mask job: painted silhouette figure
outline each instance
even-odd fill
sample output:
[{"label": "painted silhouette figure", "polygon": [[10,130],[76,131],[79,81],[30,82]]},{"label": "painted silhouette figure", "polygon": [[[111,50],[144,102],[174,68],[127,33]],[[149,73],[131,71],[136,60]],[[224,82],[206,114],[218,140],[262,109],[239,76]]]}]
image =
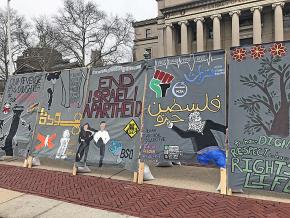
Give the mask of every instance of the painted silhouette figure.
[{"label": "painted silhouette figure", "polygon": [[47,88],[49,89],[47,90],[49,99],[48,102],[48,110],[50,110],[52,104],[53,96],[53,90],[51,88]]},{"label": "painted silhouette figure", "polygon": [[90,143],[93,138],[94,135],[97,130],[94,129],[90,127],[91,126],[87,123],[81,127],[81,131],[80,132],[78,142],[79,140],[79,146],[76,155],[75,161],[78,162],[82,160],[82,159],[84,155],[84,163],[86,164],[88,152],[89,151],[89,147]]},{"label": "painted silhouette figure", "polygon": [[68,157],[65,155],[66,149],[67,151],[68,144],[70,140],[70,134],[69,130],[64,130],[62,138],[60,140],[60,146],[58,150],[56,155],[56,159],[65,159]]},{"label": "painted silhouette figure", "polygon": [[47,135],[44,142],[44,147],[48,147],[50,135]]},{"label": "painted silhouette figure", "polygon": [[217,167],[222,168],[226,168],[226,156],[225,152],[219,147],[217,142],[211,130],[215,130],[226,134],[226,126],[216,123],[210,120],[202,121],[202,119],[199,112],[194,112],[189,115],[189,125],[187,131],[182,130],[169,121],[168,127],[178,134],[181,138],[190,138],[192,142],[195,152],[197,152],[197,159],[200,164],[207,165],[211,162],[214,162]]},{"label": "painted silhouette figure", "polygon": [[20,117],[23,111],[24,111],[24,107],[22,106],[16,106],[12,108],[13,114],[12,122],[10,128],[9,132],[6,138],[4,147],[0,148],[5,151],[7,157],[8,156],[13,156],[13,148],[12,143],[13,145],[13,139],[17,132],[19,125],[20,121]]},{"label": "painted silhouette figure", "polygon": [[6,135],[2,135],[4,136],[0,137],[0,140],[1,142],[5,139]]},{"label": "painted silhouette figure", "polygon": [[[61,105],[67,108],[69,107],[69,101],[67,95],[67,91],[65,87],[64,82],[62,78],[60,70],[56,72],[48,73],[46,79],[52,83],[52,89],[50,88],[48,88],[47,92],[52,94],[48,97],[51,97],[51,101],[49,98],[49,101],[53,102],[53,98],[52,93],[54,93],[55,89],[56,82],[59,80],[61,83],[61,96],[62,100],[61,101]],[[48,90],[51,89],[50,91]]]},{"label": "painted silhouette figure", "polygon": [[61,97],[61,105],[66,108],[70,108],[73,104],[73,106],[77,106],[79,109],[82,105],[83,100],[85,93],[87,76],[86,73],[82,72],[81,71],[82,75],[77,81],[73,81],[70,79],[71,73],[71,72],[66,73],[58,71],[56,72],[48,73],[46,79],[51,82],[51,87],[47,89],[47,90],[49,94],[49,102],[53,102],[53,97],[56,97],[51,94],[55,93],[55,88],[57,81],[59,81],[61,89],[60,93]]},{"label": "painted silhouette figure", "polygon": [[53,100],[53,95],[55,88],[56,83],[59,78],[60,80],[60,76],[61,72],[51,72],[53,73],[48,73],[47,77],[46,79],[52,83],[52,88],[48,88],[47,91],[49,100],[48,98],[48,110],[50,110]]},{"label": "painted silhouette figure", "polygon": [[3,134],[4,120],[0,120],[0,126],[1,134]]},{"label": "painted silhouette figure", "polygon": [[107,132],[106,127],[106,122],[104,121],[103,120],[100,124],[100,130],[95,133],[94,138],[94,140],[98,148],[99,146],[100,150],[100,154],[99,167],[102,167],[103,163],[103,161],[105,154],[105,146],[108,142],[110,139],[109,133]]}]

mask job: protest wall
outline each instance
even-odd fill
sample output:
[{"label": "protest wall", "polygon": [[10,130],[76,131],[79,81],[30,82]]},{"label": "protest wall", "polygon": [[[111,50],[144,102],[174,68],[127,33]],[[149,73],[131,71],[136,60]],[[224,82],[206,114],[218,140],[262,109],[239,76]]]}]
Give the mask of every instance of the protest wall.
[{"label": "protest wall", "polygon": [[32,144],[32,134],[35,127],[37,114],[40,98],[40,94],[43,87],[45,76],[43,73],[30,73],[32,74],[17,75],[9,77],[6,83],[5,90],[2,102],[2,108],[0,114],[0,155],[4,156],[26,157],[29,150]]},{"label": "protest wall", "polygon": [[229,187],[233,189],[249,188],[254,189],[275,191],[277,192],[290,193],[290,148],[289,125],[290,86],[289,82],[290,78],[290,66],[289,62],[290,58],[290,42],[277,42],[266,44],[232,48],[229,63],[229,72],[230,76],[229,81],[229,146],[230,146],[228,163],[229,181]]},{"label": "protest wall", "polygon": [[[226,131],[225,122],[225,55],[224,51],[214,51],[182,56],[169,57],[153,60],[148,68],[147,72],[148,82],[146,92],[144,114],[144,128],[142,138],[141,160],[145,161],[150,160],[160,162],[169,161],[185,163],[198,163],[197,156],[200,151],[215,148],[225,149],[225,135]],[[211,164],[204,161],[202,164]],[[224,163],[225,165],[225,158],[223,158]]]},{"label": "protest wall", "polygon": [[39,115],[37,121],[37,125],[34,133],[33,142],[33,148],[31,154],[38,157],[47,157],[53,159],[74,159],[80,131],[80,123],[82,119],[82,115],[84,103],[87,92],[87,85],[89,73],[87,68],[66,70],[48,73],[45,73],[45,80],[42,92],[41,93],[41,102],[39,108]]},{"label": "protest wall", "polygon": [[[195,164],[210,165],[228,169],[228,186],[233,190],[248,188],[290,193],[290,149],[289,126],[290,85],[289,42],[277,42],[267,44],[232,48],[228,56],[229,70],[227,79],[225,52],[221,50],[150,60],[139,62],[91,69],[83,68],[53,72],[34,73],[9,77],[5,89],[0,117],[0,137],[1,155],[27,156],[28,151],[32,156],[72,161],[79,167],[90,165],[112,165],[137,172],[139,158],[143,162],[151,161],[158,162],[180,162],[185,165]],[[229,136],[229,150],[227,160],[225,154],[226,119],[228,120]],[[230,86],[226,90],[226,79]],[[228,104],[228,117],[225,115]],[[226,98],[226,91],[230,96]]]},{"label": "protest wall", "polygon": [[89,163],[95,164],[100,167],[107,164],[113,165],[132,170],[137,170],[137,161],[139,157],[140,144],[141,121],[143,106],[142,106],[144,91],[144,82],[145,76],[144,69],[144,64],[138,63],[112,66],[101,68],[93,69],[90,76],[86,100],[84,108],[82,124],[81,129],[85,124],[94,134],[94,136],[86,135],[83,138],[84,142],[88,139],[89,147],[89,151],[86,150],[87,145],[83,144],[77,155],[80,158],[88,152],[86,160]]}]

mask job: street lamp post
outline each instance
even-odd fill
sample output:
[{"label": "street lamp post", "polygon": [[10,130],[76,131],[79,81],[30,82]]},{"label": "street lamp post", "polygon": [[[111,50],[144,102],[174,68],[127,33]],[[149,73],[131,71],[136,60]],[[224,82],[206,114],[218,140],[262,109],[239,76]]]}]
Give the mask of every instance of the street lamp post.
[{"label": "street lamp post", "polygon": [[8,67],[8,71],[9,75],[13,75],[13,62],[12,58],[11,43],[11,25],[10,8],[10,1],[12,0],[7,0],[7,33],[8,41],[7,39],[8,43],[8,62],[9,60]]}]

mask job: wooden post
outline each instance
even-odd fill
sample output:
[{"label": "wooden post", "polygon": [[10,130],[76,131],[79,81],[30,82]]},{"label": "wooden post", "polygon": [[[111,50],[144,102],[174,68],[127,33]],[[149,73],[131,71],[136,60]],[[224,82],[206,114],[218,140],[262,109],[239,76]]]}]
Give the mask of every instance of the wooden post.
[{"label": "wooden post", "polygon": [[[224,194],[229,195],[232,195],[232,191],[230,187],[229,189],[228,180],[228,179],[227,168],[225,171],[225,176],[224,174],[225,178],[226,184],[225,182],[226,189],[226,193]],[[227,162],[228,164],[228,155],[229,151],[228,153],[229,149],[228,144],[227,142],[227,148],[226,152]],[[225,193],[221,193],[223,194]]]},{"label": "wooden post", "polygon": [[232,195],[232,190],[233,189],[229,188],[227,190],[227,195],[230,195],[228,196]]},{"label": "wooden post", "polygon": [[136,183],[138,182],[138,172],[134,172],[133,182]]},{"label": "wooden post", "polygon": [[220,192],[221,194],[226,195],[227,193],[227,170],[223,168],[221,168],[220,171],[220,187],[221,191]]},{"label": "wooden post", "polygon": [[[221,170],[221,194],[228,195],[229,190],[228,187],[228,176],[227,172],[228,160],[229,147],[228,138],[229,132],[227,127],[226,131],[225,143],[226,161],[226,169],[223,169],[223,173]],[[225,87],[229,87],[229,83],[228,79],[229,73],[229,69],[227,63],[227,52],[225,52]],[[225,91],[225,105],[228,105],[228,101],[229,89],[226,88]],[[225,114],[226,121],[225,123],[226,127],[228,123],[228,107],[226,107]]]},{"label": "wooden post", "polygon": [[[85,86],[87,91],[89,84],[90,74],[92,69],[92,65],[91,64],[88,68],[84,68],[86,69],[86,80],[84,86],[84,88]],[[73,166],[72,172],[73,176],[76,176],[78,171],[78,168],[76,162],[75,162]],[[84,100],[85,99],[87,99],[89,91],[88,93],[88,90],[85,94]],[[83,72],[83,68],[81,68],[82,74]],[[84,106],[82,106],[82,111],[84,108]],[[80,126],[81,128],[81,123]]]},{"label": "wooden post", "polygon": [[73,171],[72,172],[73,176],[76,176],[77,174],[77,167],[75,163],[73,166]]},{"label": "wooden post", "polygon": [[[147,83],[147,74],[145,74],[144,88],[143,93],[142,105],[141,116],[141,122],[140,137],[141,147],[139,151],[139,163],[137,177],[137,182],[138,184],[142,184],[144,180],[144,166],[145,166],[144,162],[140,162],[140,155],[142,147],[142,136],[144,128],[144,120],[145,102],[146,97]],[[135,179],[135,172],[134,174],[134,181]]]},{"label": "wooden post", "polygon": [[28,161],[28,168],[32,168],[32,164],[33,158],[32,156],[28,156],[27,163]]},{"label": "wooden post", "polygon": [[145,166],[144,162],[140,162],[139,164],[138,175],[138,184],[143,184],[144,178],[144,166]]},{"label": "wooden post", "polygon": [[25,168],[29,167],[28,166],[28,162],[27,157],[24,161],[23,166]]},{"label": "wooden post", "polygon": [[[40,103],[36,103],[34,104],[28,108],[28,112],[31,113],[35,111],[36,111],[37,115],[36,113],[35,124],[32,133],[31,138],[30,136],[31,141],[31,145],[29,149],[23,164],[23,167],[28,168],[32,168],[33,163],[33,158],[30,154],[30,152],[33,148],[32,149],[33,144],[34,134],[36,130],[40,115],[39,112],[40,107]],[[44,86],[44,82],[42,85],[42,89]]]},{"label": "wooden post", "polygon": [[[232,195],[232,191],[230,187],[229,189],[229,185],[227,169],[225,171],[225,176],[224,174],[226,183],[225,186],[226,184],[226,195]],[[227,153],[226,151],[227,162],[228,164],[228,155],[229,157],[228,152],[229,154],[228,149],[229,151],[228,146],[228,142],[227,145]]]}]

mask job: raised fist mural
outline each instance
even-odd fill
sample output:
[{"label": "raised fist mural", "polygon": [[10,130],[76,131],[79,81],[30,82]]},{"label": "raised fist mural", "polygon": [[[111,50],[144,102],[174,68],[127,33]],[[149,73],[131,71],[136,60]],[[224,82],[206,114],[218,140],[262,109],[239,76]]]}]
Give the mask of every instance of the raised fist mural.
[{"label": "raised fist mural", "polygon": [[149,86],[151,90],[155,92],[157,98],[165,97],[168,89],[170,88],[171,84],[171,83],[174,79],[174,76],[169,73],[158,70],[155,71],[154,76],[150,82],[150,84]]}]

